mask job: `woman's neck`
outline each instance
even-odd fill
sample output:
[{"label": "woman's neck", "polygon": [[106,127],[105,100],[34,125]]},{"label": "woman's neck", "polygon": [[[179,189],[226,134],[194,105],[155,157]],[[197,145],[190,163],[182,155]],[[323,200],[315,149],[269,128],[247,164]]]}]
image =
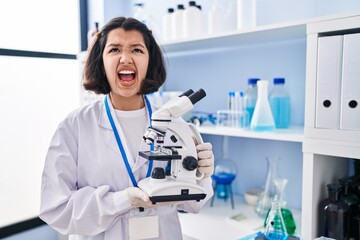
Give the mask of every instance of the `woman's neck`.
[{"label": "woman's neck", "polygon": [[142,109],[145,105],[142,95],[136,95],[129,97],[124,97],[116,94],[110,93],[111,102],[112,102],[114,109],[120,110],[127,111]]}]

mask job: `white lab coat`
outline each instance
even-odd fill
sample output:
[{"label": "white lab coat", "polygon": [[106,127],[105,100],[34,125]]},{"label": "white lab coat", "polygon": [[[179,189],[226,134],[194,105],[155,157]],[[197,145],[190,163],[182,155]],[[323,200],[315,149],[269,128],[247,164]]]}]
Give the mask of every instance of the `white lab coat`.
[{"label": "white lab coat", "polygon": [[[61,122],[52,139],[46,158],[42,179],[40,218],[60,233],[70,235],[70,239],[85,240],[117,240],[128,239],[128,217],[132,208],[127,196],[125,189],[133,186],[124,163],[110,124],[103,101],[99,101],[81,108],[71,113]],[[213,195],[211,178],[206,178],[198,181],[199,185],[203,186],[207,192],[207,197],[200,202],[188,201],[180,205],[159,207],[154,209],[159,216],[160,239],[182,239],[181,229],[177,211],[179,209],[196,213]],[[148,167],[148,160],[138,156],[135,162],[132,158],[123,133],[111,104],[109,104],[110,109],[134,175],[137,181],[145,178]],[[149,150],[149,146],[142,142],[139,151]],[[153,161],[153,167],[165,163],[158,161]]]}]

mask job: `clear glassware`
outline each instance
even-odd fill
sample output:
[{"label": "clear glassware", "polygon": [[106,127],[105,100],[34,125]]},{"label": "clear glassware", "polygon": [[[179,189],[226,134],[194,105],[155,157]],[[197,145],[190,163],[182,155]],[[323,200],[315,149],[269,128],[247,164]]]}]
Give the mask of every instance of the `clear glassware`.
[{"label": "clear glassware", "polygon": [[[285,194],[285,189],[287,185],[288,181],[287,179],[283,178],[278,178],[273,180],[276,188],[276,193],[274,197],[274,201],[276,201],[280,202],[281,207],[281,211],[286,228],[288,234],[294,234],[296,229],[296,225],[291,210],[287,208],[287,204]],[[269,220],[269,217],[270,209],[264,221],[264,226],[265,228]]]},{"label": "clear glassware", "polygon": [[277,165],[280,158],[278,157],[268,157],[266,158],[267,162],[267,172],[266,181],[265,185],[264,190],[259,197],[255,208],[255,212],[261,217],[265,217],[268,211],[271,207],[271,204],[273,200],[276,190],[275,191],[274,179],[276,179],[278,175],[277,170]]},{"label": "clear glassware", "polygon": [[268,96],[268,81],[266,80],[259,80],[261,81],[257,81],[258,93],[258,95],[253,115],[250,124],[253,131],[261,132],[266,131],[271,131],[275,129],[275,124],[274,120],[270,106]]},{"label": "clear glassware", "polygon": [[281,211],[281,203],[278,201],[273,201],[271,207],[271,209],[269,213],[269,220],[266,226],[264,233],[265,239],[272,240],[281,240],[286,239],[288,234],[287,233],[283,217]]}]

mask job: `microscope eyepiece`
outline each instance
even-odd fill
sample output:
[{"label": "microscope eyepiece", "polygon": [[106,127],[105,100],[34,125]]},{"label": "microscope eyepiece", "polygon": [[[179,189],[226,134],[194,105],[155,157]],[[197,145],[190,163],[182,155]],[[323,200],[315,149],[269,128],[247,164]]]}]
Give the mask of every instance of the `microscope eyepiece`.
[{"label": "microscope eyepiece", "polygon": [[190,95],[194,93],[195,92],[191,89],[188,90],[184,92],[180,95],[178,96],[180,97],[185,96],[189,97]]},{"label": "microscope eyepiece", "polygon": [[206,96],[206,92],[202,89],[197,90],[199,91],[193,93],[189,96],[188,96],[193,105],[202,99]]}]

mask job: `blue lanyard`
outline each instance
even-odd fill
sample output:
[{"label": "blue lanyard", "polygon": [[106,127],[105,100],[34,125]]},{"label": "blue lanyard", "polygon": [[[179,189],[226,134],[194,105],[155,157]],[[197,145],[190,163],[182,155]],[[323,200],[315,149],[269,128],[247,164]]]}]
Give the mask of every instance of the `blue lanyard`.
[{"label": "blue lanyard", "polygon": [[[132,182],[134,187],[137,187],[137,182],[131,169],[129,162],[119,135],[117,130],[113,119],[111,114],[107,98],[107,96],[105,96],[104,102],[107,114],[109,120],[115,136],[117,143],[127,170]],[[150,103],[146,96],[145,95],[145,100],[150,120],[151,125],[151,121],[152,111]],[[151,173],[153,161],[149,159],[149,164],[147,172],[146,177],[149,177]],[[151,144],[150,148],[151,152],[154,148],[155,147]]]}]

